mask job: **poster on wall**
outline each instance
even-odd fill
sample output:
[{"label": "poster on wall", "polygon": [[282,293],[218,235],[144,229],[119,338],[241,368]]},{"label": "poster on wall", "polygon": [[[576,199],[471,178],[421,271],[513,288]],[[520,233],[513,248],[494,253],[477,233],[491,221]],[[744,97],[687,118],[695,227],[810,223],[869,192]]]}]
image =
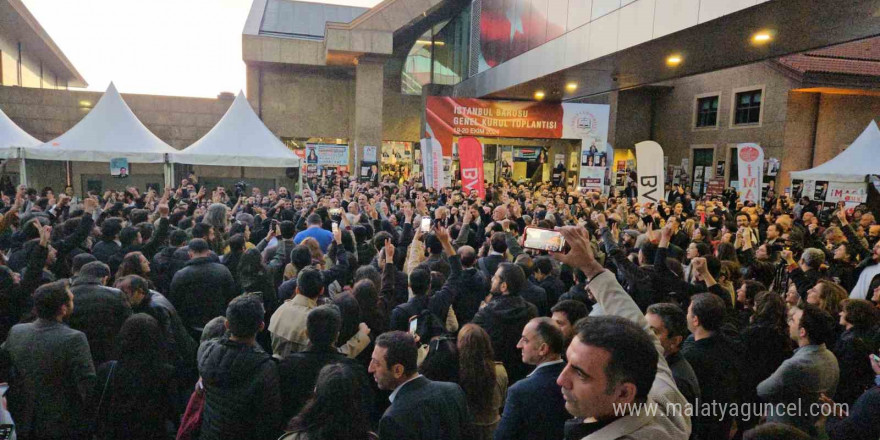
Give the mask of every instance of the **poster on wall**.
[{"label": "poster on wall", "polygon": [[[331,166],[335,167],[342,166],[348,166],[349,160],[349,145],[325,144],[306,144],[305,153],[307,164],[314,164],[321,167],[326,166]],[[375,149],[373,154],[375,155]]]},{"label": "poster on wall", "polygon": [[506,150],[502,150],[501,157],[501,179],[508,179],[512,178],[513,166],[514,166],[513,153],[510,149]]},{"label": "poster on wall", "polygon": [[725,173],[725,168],[726,162],[722,160],[717,161],[716,170],[716,176],[723,177]]},{"label": "poster on wall", "polygon": [[819,201],[825,201],[827,195],[829,183],[828,181],[815,181],[814,188],[812,200]]},{"label": "poster on wall", "polygon": [[130,170],[127,158],[112,158],[110,161],[110,173],[112,177],[121,178],[125,178],[129,176]]},{"label": "poster on wall", "polygon": [[377,146],[364,146],[363,158],[363,162],[373,163],[377,163]]},{"label": "poster on wall", "polygon": [[583,193],[592,192],[603,192],[604,190],[605,168],[601,167],[581,167],[578,187]]},{"label": "poster on wall", "polygon": [[756,204],[760,202],[761,194],[761,186],[763,182],[763,175],[764,154],[763,150],[758,144],[750,143],[742,143],[737,145],[738,173],[738,178],[740,194],[740,200],[744,202],[750,201]]},{"label": "poster on wall", "polygon": [[765,169],[764,171],[766,176],[776,176],[780,167],[780,161],[776,158],[770,158],[765,161]]},{"label": "poster on wall", "polygon": [[442,161],[443,165],[442,170],[442,183],[443,187],[447,188],[452,186],[452,169],[453,157],[442,157]]}]

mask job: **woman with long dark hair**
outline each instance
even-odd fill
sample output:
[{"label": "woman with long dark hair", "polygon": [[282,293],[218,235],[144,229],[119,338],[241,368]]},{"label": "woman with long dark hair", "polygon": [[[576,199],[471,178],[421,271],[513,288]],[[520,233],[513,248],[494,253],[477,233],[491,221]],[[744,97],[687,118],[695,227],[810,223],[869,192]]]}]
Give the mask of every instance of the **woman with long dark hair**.
[{"label": "woman with long dark hair", "polygon": [[169,438],[168,423],[177,421],[179,417],[176,400],[176,386],[174,382],[174,368],[165,362],[161,329],[154,318],[146,314],[134,314],[126,320],[117,337],[119,359],[105,363],[97,369],[97,377],[90,401],[96,416],[96,436],[100,439],[143,439],[148,440]]},{"label": "woman with long dark hair", "polygon": [[[239,260],[237,270],[238,282],[242,292],[258,294],[262,299],[265,312],[265,318],[264,322],[269,322],[277,307],[277,299],[275,288],[270,275],[263,264],[261,254],[258,249],[254,248],[246,251],[242,254]],[[260,344],[267,352],[271,352],[271,343],[267,326],[264,330],[258,333],[257,340]]]},{"label": "woman with long dark hair", "polygon": [[458,335],[457,345],[459,353],[459,384],[465,392],[470,410],[474,419],[474,438],[479,440],[492,439],[495,430],[500,420],[500,411],[505,400],[508,386],[507,373],[502,363],[494,362],[494,354],[489,335],[482,328],[475,324],[467,324],[461,330]]},{"label": "woman with long dark hair", "polygon": [[136,251],[126,254],[118,268],[114,279],[118,280],[129,275],[138,275],[150,282],[150,289],[156,290],[151,280],[151,273],[149,261],[146,258],[140,251]]},{"label": "woman with long dark hair", "polygon": [[370,425],[365,407],[363,393],[364,379],[349,365],[338,363],[322,367],[316,382],[315,394],[299,414],[290,421],[287,434],[281,440],[375,440],[379,437],[367,429]]}]

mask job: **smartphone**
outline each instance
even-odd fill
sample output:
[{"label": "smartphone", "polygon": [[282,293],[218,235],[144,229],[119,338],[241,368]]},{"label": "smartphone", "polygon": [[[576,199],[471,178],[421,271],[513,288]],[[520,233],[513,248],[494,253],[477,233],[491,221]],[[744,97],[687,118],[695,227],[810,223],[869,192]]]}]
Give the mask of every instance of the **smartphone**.
[{"label": "smartphone", "polygon": [[416,316],[412,316],[409,321],[409,333],[413,335],[417,334],[416,333],[417,328],[418,324],[418,317]]},{"label": "smartphone", "polygon": [[525,230],[525,237],[523,245],[524,248],[545,251],[558,252],[562,251],[565,245],[565,240],[560,231],[531,227],[527,227]]},{"label": "smartphone", "polygon": [[420,227],[422,232],[429,232],[431,228],[431,219],[427,217],[423,217],[421,220],[421,225]]},{"label": "smartphone", "polygon": [[339,226],[337,222],[332,222],[332,232],[336,233],[339,229]]}]

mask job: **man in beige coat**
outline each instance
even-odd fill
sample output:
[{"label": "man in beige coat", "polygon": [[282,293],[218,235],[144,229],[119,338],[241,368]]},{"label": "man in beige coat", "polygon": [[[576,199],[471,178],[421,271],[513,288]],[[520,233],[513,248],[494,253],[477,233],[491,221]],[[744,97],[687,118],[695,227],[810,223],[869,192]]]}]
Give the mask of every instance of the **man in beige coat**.
[{"label": "man in beige coat", "polygon": [[571,249],[567,254],[554,254],[558,260],[583,271],[590,281],[588,286],[607,316],[589,317],[578,322],[575,329],[576,334],[566,353],[568,363],[557,379],[566,401],[566,409],[576,418],[566,423],[565,439],[602,440],[625,438],[630,439],[688,439],[691,429],[690,419],[687,415],[687,401],[677,389],[671,371],[664,358],[662,347],[636,304],[615,279],[614,275],[597,262],[594,256],[587,231],[582,227],[566,227],[561,230]]}]

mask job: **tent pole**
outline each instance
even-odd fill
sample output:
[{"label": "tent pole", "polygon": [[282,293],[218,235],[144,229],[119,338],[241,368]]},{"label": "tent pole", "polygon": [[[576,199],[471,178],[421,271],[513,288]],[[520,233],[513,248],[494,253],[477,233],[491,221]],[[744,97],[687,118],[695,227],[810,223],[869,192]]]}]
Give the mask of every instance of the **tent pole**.
[{"label": "tent pole", "polygon": [[25,155],[23,148],[19,147],[18,149],[19,157],[19,162],[20,184],[28,186],[27,171]]}]

